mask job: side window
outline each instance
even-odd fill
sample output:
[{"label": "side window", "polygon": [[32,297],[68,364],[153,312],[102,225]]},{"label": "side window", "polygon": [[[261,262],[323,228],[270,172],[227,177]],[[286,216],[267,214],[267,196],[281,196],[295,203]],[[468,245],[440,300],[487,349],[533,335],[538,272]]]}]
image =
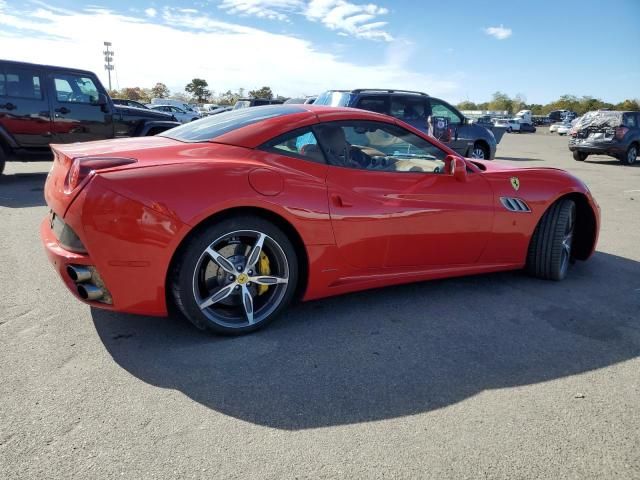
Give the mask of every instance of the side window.
[{"label": "side window", "polygon": [[379,113],[388,114],[389,109],[388,106],[388,98],[384,96],[373,96],[369,97],[363,97],[359,100],[357,104],[357,108],[375,112]]},{"label": "side window", "polygon": [[59,102],[84,103],[90,104],[98,101],[99,92],[92,79],[87,77],[83,77],[78,75],[66,75],[63,74],[54,76],[54,83],[56,91],[56,97]]},{"label": "side window", "polygon": [[407,97],[400,97],[396,96],[391,98],[391,106],[390,111],[392,116],[407,122],[413,122],[420,121],[423,125],[426,121],[425,108],[425,101],[423,98]]},{"label": "side window", "polygon": [[280,136],[264,144],[261,149],[287,156],[309,160],[318,163],[325,163],[325,158],[318,144],[315,134],[308,128],[296,130]]},{"label": "side window", "polygon": [[18,69],[9,69],[4,72],[0,72],[0,96],[30,99],[35,99],[39,100],[43,98],[41,87],[40,76],[33,71]]},{"label": "side window", "polygon": [[436,117],[445,117],[449,119],[449,125],[458,125],[462,124],[462,119],[459,114],[454,111],[452,107],[439,100],[431,98],[430,100],[431,106],[431,116]]},{"label": "side window", "polygon": [[629,128],[636,128],[637,126],[636,118],[636,114],[632,113],[626,113],[628,114],[624,114],[623,122],[624,126],[628,127]]},{"label": "side window", "polygon": [[444,161],[447,153],[428,141],[398,126],[379,122],[352,121],[354,122],[334,122],[322,124],[315,128],[320,142],[330,164],[341,167],[379,171],[394,172],[443,173],[445,169]]}]

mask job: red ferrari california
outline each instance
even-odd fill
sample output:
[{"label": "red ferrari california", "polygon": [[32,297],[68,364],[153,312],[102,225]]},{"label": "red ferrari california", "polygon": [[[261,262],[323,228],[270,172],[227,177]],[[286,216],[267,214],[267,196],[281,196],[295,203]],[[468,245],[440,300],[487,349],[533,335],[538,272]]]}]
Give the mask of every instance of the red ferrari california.
[{"label": "red ferrari california", "polygon": [[564,171],[550,168],[521,168],[493,162],[463,159],[444,145],[397,119],[361,110],[301,105],[256,107],[219,114],[166,131],[159,136],[53,146],[55,158],[46,183],[45,196],[51,211],[40,227],[46,252],[67,287],[80,299],[96,307],[139,314],[165,315],[173,304],[198,328],[226,334],[247,333],[267,324],[296,297],[307,300],[381,286],[439,278],[526,268],[531,274],[544,279],[562,280],[574,259],[585,260],[594,252],[599,230],[599,208],[584,183]]}]

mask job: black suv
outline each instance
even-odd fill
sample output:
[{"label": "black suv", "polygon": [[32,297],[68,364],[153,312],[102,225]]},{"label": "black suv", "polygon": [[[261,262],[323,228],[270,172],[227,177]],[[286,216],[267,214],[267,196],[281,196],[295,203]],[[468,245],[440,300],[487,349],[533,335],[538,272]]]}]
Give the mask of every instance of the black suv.
[{"label": "black suv", "polygon": [[569,150],[573,152],[574,160],[583,161],[591,154],[609,155],[618,159],[623,163],[629,165],[636,163],[640,147],[640,112],[634,111],[609,111],[604,110],[589,112],[582,116],[570,131]]},{"label": "black suv", "polygon": [[372,89],[356,89],[354,90],[330,90],[320,94],[313,105],[321,105],[351,107],[377,112],[393,116],[407,123],[420,130],[431,133],[428,123],[429,118],[442,118],[447,119],[447,129],[445,135],[437,135],[438,139],[463,156],[482,159],[494,159],[497,145],[506,129],[498,127],[489,128],[472,122],[450,104],[421,92],[398,90]]},{"label": "black suv", "polygon": [[171,115],[114,104],[95,74],[81,70],[0,60],[0,174],[7,160],[51,159],[49,143],[65,143],[126,137],[153,135],[179,125]]}]

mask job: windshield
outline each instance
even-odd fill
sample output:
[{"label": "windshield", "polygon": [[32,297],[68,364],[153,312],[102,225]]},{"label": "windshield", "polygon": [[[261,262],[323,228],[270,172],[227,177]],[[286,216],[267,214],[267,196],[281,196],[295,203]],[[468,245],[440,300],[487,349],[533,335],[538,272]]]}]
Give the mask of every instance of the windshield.
[{"label": "windshield", "polygon": [[304,112],[305,110],[299,107],[290,105],[284,106],[279,105],[269,106],[255,107],[225,112],[193,122],[188,123],[166,131],[158,135],[185,142],[204,142],[213,140],[217,137],[229,132],[267,119],[285,115]]},{"label": "windshield", "polygon": [[314,101],[314,105],[324,105],[336,107],[343,107],[348,106],[351,98],[351,94],[347,92],[333,91],[326,91],[318,96],[316,100]]}]

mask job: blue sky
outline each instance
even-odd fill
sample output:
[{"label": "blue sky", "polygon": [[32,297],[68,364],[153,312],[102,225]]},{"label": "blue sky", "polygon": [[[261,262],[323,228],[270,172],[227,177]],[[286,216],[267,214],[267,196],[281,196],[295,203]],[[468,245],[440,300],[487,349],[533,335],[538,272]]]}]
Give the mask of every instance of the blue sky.
[{"label": "blue sky", "polygon": [[164,82],[173,90],[180,90],[194,77],[205,77],[214,91],[270,85],[278,93],[288,96],[316,93],[327,88],[384,87],[422,90],[455,103],[465,99],[484,102],[496,90],[523,95],[529,102],[546,103],[566,93],[595,96],[613,102],[640,97],[640,0],[606,2],[581,0],[549,1],[398,1],[374,0],[374,4],[357,0],[257,0],[179,1],[137,0],[84,3],[65,0],[0,0],[0,58],[67,65],[95,70],[107,84],[101,58],[102,40],[114,42],[116,71],[114,86],[151,86],[158,81]]}]

